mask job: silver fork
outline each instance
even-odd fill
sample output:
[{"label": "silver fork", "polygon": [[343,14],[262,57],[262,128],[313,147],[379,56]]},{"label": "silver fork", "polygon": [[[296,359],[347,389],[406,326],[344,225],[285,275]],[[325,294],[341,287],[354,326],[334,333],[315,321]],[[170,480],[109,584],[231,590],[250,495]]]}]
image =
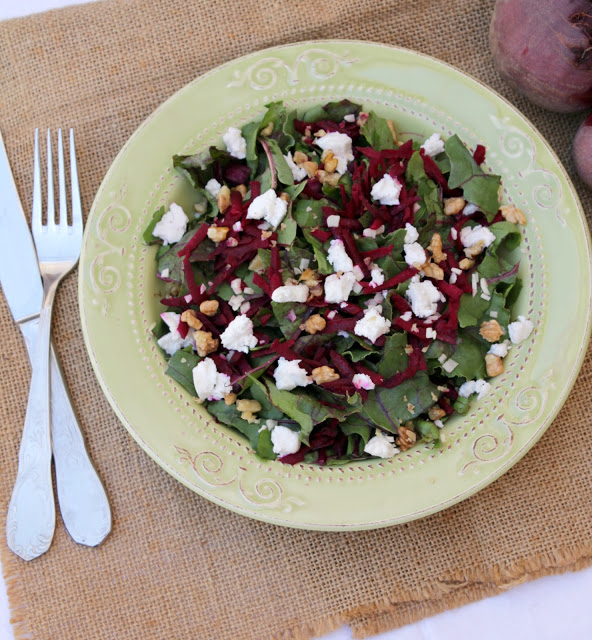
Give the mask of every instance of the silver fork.
[{"label": "silver fork", "polygon": [[33,370],[19,457],[18,472],[7,515],[7,540],[10,548],[24,559],[32,559],[44,553],[50,547],[55,527],[55,504],[51,477],[50,390],[50,333],[53,302],[59,283],[76,264],[81,251],[83,227],[73,131],[70,129],[70,168],[72,224],[68,225],[67,214],[66,189],[62,135],[61,128],[58,133],[59,221],[55,217],[53,171],[50,130],[47,141],[47,225],[42,225],[42,206],[38,130],[35,131],[34,173],[32,219],[32,231],[38,257],[44,290],[43,306],[40,313],[37,344],[32,363]]}]

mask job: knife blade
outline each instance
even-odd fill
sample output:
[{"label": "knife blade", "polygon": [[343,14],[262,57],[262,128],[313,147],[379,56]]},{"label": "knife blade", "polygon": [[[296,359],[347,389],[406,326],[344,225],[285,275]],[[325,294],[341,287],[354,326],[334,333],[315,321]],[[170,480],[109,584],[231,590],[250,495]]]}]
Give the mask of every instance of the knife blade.
[{"label": "knife blade", "polygon": [[0,282],[13,317],[17,323],[39,314],[42,305],[43,289],[38,267],[36,252],[10,167],[1,132],[0,134],[0,230]]},{"label": "knife blade", "polygon": [[[52,344],[51,362],[52,444],[59,504],[63,521],[70,535],[76,542],[90,546],[97,546],[111,530],[111,511],[105,491],[86,449],[83,435],[73,410],[59,363]],[[30,360],[35,352],[38,329],[38,318],[42,303],[43,289],[34,245],[9,164],[2,136],[0,131],[0,283],[14,319],[22,332]]]}]

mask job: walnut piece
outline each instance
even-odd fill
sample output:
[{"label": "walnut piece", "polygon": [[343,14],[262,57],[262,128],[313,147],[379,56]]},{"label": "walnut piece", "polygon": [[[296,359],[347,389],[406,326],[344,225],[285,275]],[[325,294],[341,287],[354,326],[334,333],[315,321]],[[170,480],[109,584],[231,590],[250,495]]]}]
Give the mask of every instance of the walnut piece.
[{"label": "walnut piece", "polygon": [[247,193],[247,187],[243,183],[232,188],[232,191],[236,191],[240,193],[243,199],[246,195]]},{"label": "walnut piece", "polygon": [[425,275],[436,280],[444,280],[444,273],[443,269],[436,264],[430,262],[426,262],[421,268]]},{"label": "walnut piece", "polygon": [[250,423],[254,423],[258,421],[254,414],[260,411],[262,407],[258,401],[249,399],[240,399],[242,400],[237,400],[236,404],[237,410],[241,413],[240,417]]},{"label": "walnut piece", "polygon": [[261,272],[265,270],[265,265],[262,260],[258,253],[251,261],[248,266],[248,270],[255,272]]},{"label": "walnut piece", "polygon": [[326,321],[320,314],[316,314],[309,317],[306,321],[303,326],[305,331],[310,334],[313,335],[322,330],[326,328]]},{"label": "walnut piece", "polygon": [[338,164],[338,160],[334,156],[333,151],[328,150],[323,155],[323,163],[324,171],[330,174],[334,173],[337,168]]},{"label": "walnut piece", "polygon": [[478,242],[471,246],[464,249],[465,256],[470,259],[471,259],[481,254],[485,248],[485,244],[483,240],[479,240]]},{"label": "walnut piece", "polygon": [[308,161],[308,159],[307,155],[300,151],[296,151],[293,155],[293,160],[296,165],[298,165]]},{"label": "walnut piece", "polygon": [[486,340],[491,343],[497,342],[503,334],[504,332],[497,320],[491,318],[491,320],[483,322],[480,327],[479,334]]},{"label": "walnut piece", "polygon": [[429,410],[428,413],[428,417],[433,421],[438,420],[446,416],[446,411],[437,405],[433,405]]},{"label": "walnut piece", "polygon": [[200,357],[204,357],[211,353],[215,352],[218,348],[219,344],[219,339],[214,339],[211,332],[199,330],[192,333],[196,344],[196,351]]},{"label": "walnut piece", "polygon": [[439,233],[434,233],[429,244],[428,249],[432,254],[434,262],[438,264],[446,259],[447,255],[442,250],[442,239]]},{"label": "walnut piece", "polygon": [[316,384],[321,384],[337,380],[341,377],[339,375],[333,368],[326,366],[314,368],[311,375],[313,380]]},{"label": "walnut piece", "polygon": [[330,173],[324,170],[318,170],[316,173],[316,177],[321,184],[327,184],[330,186],[336,186],[341,176],[337,173]]},{"label": "walnut piece", "polygon": [[181,321],[186,322],[192,329],[199,330],[203,327],[203,323],[197,317],[195,311],[190,309],[184,311],[181,315]]},{"label": "walnut piece", "polygon": [[525,214],[519,209],[515,205],[511,204],[512,205],[506,205],[500,206],[500,211],[504,219],[512,223],[516,223],[522,225],[526,225],[527,221]]},{"label": "walnut piece", "polygon": [[503,363],[501,357],[493,354],[489,353],[485,355],[486,369],[487,375],[490,377],[494,377],[504,372],[504,368]]},{"label": "walnut piece", "polygon": [[229,229],[228,227],[218,227],[213,225],[208,228],[207,233],[207,237],[214,242],[219,243],[225,240],[228,233]]},{"label": "walnut piece", "polygon": [[417,436],[413,429],[413,425],[411,422],[407,422],[404,426],[398,426],[398,436],[395,441],[396,445],[400,448],[401,451],[405,451],[412,447],[416,442]]},{"label": "walnut piece", "polygon": [[462,270],[468,270],[474,266],[475,262],[473,259],[468,258],[464,258],[460,260],[459,264],[459,268]]},{"label": "walnut piece", "polygon": [[272,120],[267,126],[262,129],[261,128],[260,134],[261,136],[266,137],[270,136],[273,132],[274,128],[274,124]]},{"label": "walnut piece", "polygon": [[200,303],[200,312],[207,316],[211,317],[217,314],[219,309],[219,300],[207,300]]},{"label": "walnut piece", "polygon": [[224,396],[224,398],[225,404],[228,406],[233,405],[237,398],[237,395],[234,393],[229,393]]},{"label": "walnut piece", "polygon": [[223,185],[219,191],[217,197],[217,205],[219,209],[222,214],[226,212],[230,205],[230,190],[227,185]]},{"label": "walnut piece", "polygon": [[461,212],[464,207],[466,203],[463,197],[453,197],[451,198],[444,199],[444,211],[445,215],[455,215]]},{"label": "walnut piece", "polygon": [[318,272],[310,268],[306,268],[302,273],[299,279],[299,283],[306,284],[310,288],[317,286],[320,282],[320,278]]},{"label": "walnut piece", "polygon": [[315,161],[308,161],[303,162],[301,166],[301,167],[305,169],[309,178],[313,178],[316,174],[318,170],[318,165]]}]

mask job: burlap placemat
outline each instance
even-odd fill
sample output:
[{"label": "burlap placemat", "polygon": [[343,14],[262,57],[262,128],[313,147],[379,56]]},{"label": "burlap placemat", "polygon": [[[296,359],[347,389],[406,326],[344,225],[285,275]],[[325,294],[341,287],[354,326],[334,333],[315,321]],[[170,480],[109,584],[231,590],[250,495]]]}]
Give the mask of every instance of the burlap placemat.
[{"label": "burlap placemat", "polygon": [[[119,423],[100,390],[86,355],[78,319],[76,275],[71,275],[59,291],[55,319],[56,340],[76,409],[87,435],[89,448],[112,502],[114,522],[112,535],[96,550],[73,544],[59,521],[51,551],[28,565],[9,553],[1,537],[2,557],[17,638],[76,640],[80,638],[125,639],[216,639],[310,638],[349,623],[360,638],[490,595],[533,577],[586,567],[592,561],[592,502],[589,496],[592,461],[589,452],[592,360],[587,359],[577,384],[561,414],[538,445],[506,475],[473,498],[427,519],[378,531],[358,533],[316,533],[278,528],[229,513],[185,489],[146,456]],[[76,129],[84,211],[88,211],[97,187],[118,150],[140,122],[165,98],[199,74],[237,56],[271,45],[325,37],[366,39],[413,48],[441,58],[489,83],[521,108],[543,132],[573,175],[568,149],[580,117],[552,115],[530,105],[510,90],[494,71],[488,51],[487,31],[494,0],[408,1],[341,0],[330,4],[297,0],[287,3],[253,0],[212,2],[182,0],[109,0],[0,24],[0,123],[23,202],[31,201],[31,137],[34,126],[72,126]],[[5,514],[14,478],[30,374],[21,337],[0,297],[2,437],[0,441],[0,513]],[[585,209],[592,214],[592,194],[576,181]]]}]

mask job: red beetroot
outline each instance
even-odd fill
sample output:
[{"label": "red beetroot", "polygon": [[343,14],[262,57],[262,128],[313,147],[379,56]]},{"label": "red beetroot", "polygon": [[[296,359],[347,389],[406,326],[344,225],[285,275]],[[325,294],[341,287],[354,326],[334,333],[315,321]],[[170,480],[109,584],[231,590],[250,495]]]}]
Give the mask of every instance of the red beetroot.
[{"label": "red beetroot", "polygon": [[536,104],[550,110],[560,112],[572,112],[581,110],[592,104],[592,2],[588,0],[497,0],[490,26],[489,39],[494,60],[500,73],[514,88]]},{"label": "red beetroot", "polygon": [[578,130],[574,139],[573,147],[572,151],[575,164],[578,173],[580,177],[588,186],[592,188],[592,113],[584,121]]}]

